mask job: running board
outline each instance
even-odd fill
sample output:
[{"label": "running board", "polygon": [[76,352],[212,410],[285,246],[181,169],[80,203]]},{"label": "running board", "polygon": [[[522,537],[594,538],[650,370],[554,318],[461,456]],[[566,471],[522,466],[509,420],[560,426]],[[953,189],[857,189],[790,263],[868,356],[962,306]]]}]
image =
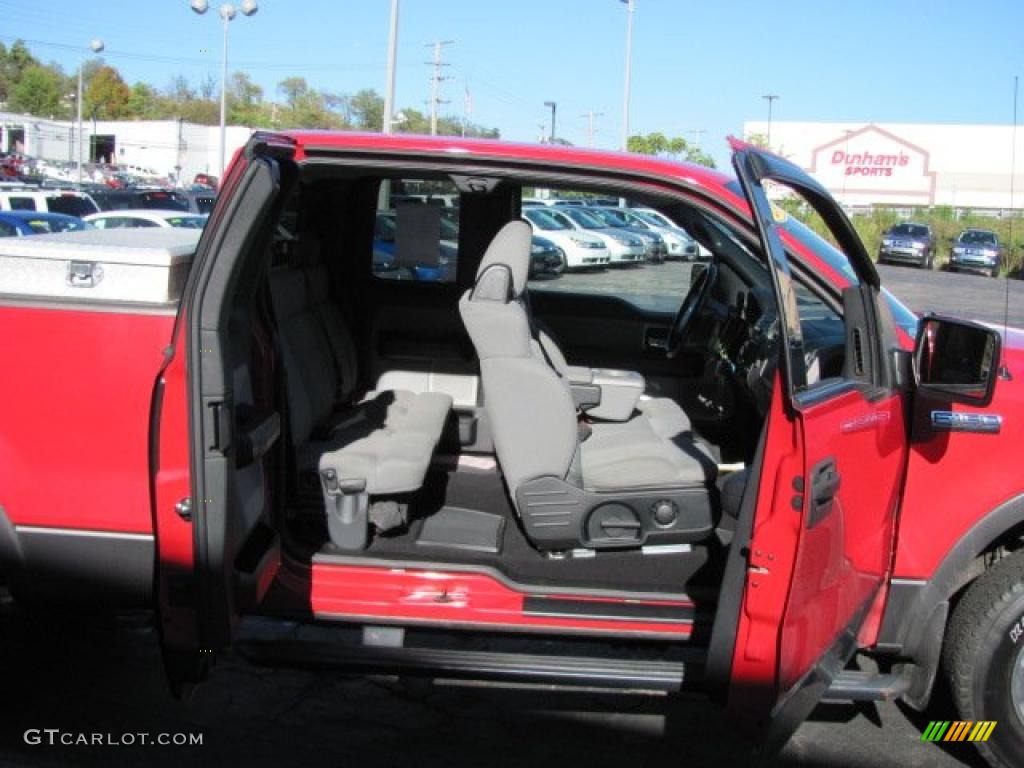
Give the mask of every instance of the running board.
[{"label": "running board", "polygon": [[883,674],[853,670],[847,670],[842,672],[835,678],[822,698],[828,701],[890,701],[900,697],[909,690],[911,681],[908,672],[896,674]]},{"label": "running board", "polygon": [[640,690],[674,693],[694,685],[693,677],[700,678],[701,665],[676,661],[646,661],[474,651],[425,648],[341,647],[335,644],[288,641],[245,640],[236,644],[237,652],[256,665],[308,668],[332,667],[368,674],[419,676],[436,678],[496,681],[505,683],[542,684]]}]

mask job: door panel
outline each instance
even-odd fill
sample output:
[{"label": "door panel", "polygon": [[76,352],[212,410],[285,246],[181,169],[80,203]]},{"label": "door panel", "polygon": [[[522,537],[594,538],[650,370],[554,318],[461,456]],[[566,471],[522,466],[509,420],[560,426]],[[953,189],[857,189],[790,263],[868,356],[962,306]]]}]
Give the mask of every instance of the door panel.
[{"label": "door panel", "polygon": [[[763,249],[770,267],[779,313],[780,382],[769,421],[769,436],[787,447],[772,464],[767,453],[762,473],[775,478],[774,492],[768,493],[764,483],[755,513],[741,617],[734,656],[730,706],[760,732],[771,751],[780,747],[812,709],[861,642],[864,622],[891,569],[896,515],[907,447],[903,393],[892,388],[887,356],[882,348],[877,274],[844,214],[819,185],[785,160],[743,145],[735,145],[734,165],[754,214]],[[861,286],[844,292],[845,361],[842,375],[809,386],[795,285],[776,226],[786,215],[769,203],[761,181],[779,182],[798,192],[820,214],[848,258]],[[764,686],[768,662],[775,662],[773,686]],[[774,627],[770,620],[780,612],[782,620]],[[761,664],[750,666],[751,656]]]},{"label": "door panel", "polygon": [[[570,293],[571,284],[566,282],[565,290],[545,289],[530,291],[530,302],[534,317],[545,326],[557,342],[570,364],[638,371],[646,377],[649,391],[678,399],[686,391],[695,391],[695,387],[685,383],[698,380],[702,374],[704,359],[700,346],[696,344],[675,359],[669,360],[664,350],[648,343],[659,330],[667,330],[674,317],[674,311],[646,309],[613,295]],[[697,329],[691,335],[691,339],[707,339],[707,333]],[[561,280],[570,281],[574,275],[566,275]]]}]

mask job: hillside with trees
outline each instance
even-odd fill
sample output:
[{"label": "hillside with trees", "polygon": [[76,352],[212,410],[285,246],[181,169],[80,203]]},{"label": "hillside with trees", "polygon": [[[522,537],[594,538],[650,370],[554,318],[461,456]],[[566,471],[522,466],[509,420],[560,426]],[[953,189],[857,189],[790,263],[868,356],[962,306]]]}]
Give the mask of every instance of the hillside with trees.
[{"label": "hillside with trees", "polygon": [[[373,89],[362,89],[350,95],[314,88],[303,77],[291,76],[279,81],[275,94],[268,94],[243,71],[229,75],[227,98],[227,123],[257,128],[309,128],[381,131],[384,108],[383,97]],[[220,110],[219,82],[211,78],[195,84],[179,74],[161,88],[147,82],[126,83],[119,70],[98,57],[85,63],[83,70],[84,93],[83,115],[100,120],[145,120],[178,119],[205,125],[218,125]],[[0,42],[0,106],[7,111],[57,119],[70,119],[76,114],[77,72],[66,73],[58,63],[41,63],[21,40],[8,47]],[[471,136],[499,138],[499,129],[484,127],[449,115],[438,118],[438,134]],[[403,119],[393,125],[396,132],[429,133],[429,117],[416,109],[400,109]]]}]

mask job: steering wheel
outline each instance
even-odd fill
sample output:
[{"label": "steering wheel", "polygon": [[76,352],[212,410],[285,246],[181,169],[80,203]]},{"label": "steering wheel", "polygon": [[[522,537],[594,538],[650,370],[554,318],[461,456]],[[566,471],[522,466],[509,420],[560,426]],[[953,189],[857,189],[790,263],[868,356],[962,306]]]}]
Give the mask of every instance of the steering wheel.
[{"label": "steering wheel", "polygon": [[697,317],[709,296],[711,287],[716,282],[718,267],[714,261],[708,263],[692,285],[682,303],[679,310],[670,327],[666,344],[666,357],[671,358],[676,357],[685,345],[692,327],[693,320]]}]

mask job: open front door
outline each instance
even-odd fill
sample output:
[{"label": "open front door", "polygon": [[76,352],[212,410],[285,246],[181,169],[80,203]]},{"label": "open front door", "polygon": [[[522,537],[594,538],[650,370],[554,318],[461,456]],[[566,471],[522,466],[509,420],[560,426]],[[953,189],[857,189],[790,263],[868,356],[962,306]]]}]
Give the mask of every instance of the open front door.
[{"label": "open front door", "polygon": [[[845,215],[822,187],[788,161],[736,142],[733,163],[755,217],[779,305],[779,370],[762,453],[762,472],[748,500],[750,527],[727,705],[774,750],[780,747],[809,713],[858,647],[870,643],[892,558],[894,529],[906,452],[905,397],[896,379],[889,339],[894,341],[889,314],[879,306],[878,275]],[[768,179],[803,197],[822,217],[851,266],[857,282],[838,296],[828,297],[810,281],[797,285],[779,232],[788,215],[769,202],[763,184]],[[802,325],[812,321],[810,314],[830,311],[845,328],[845,361],[841,376],[815,377],[813,350],[805,349]]]},{"label": "open front door", "polygon": [[273,579],[280,562],[280,543],[272,522],[274,490],[281,459],[282,418],[277,405],[279,388],[274,340],[263,291],[271,236],[282,200],[294,175],[290,144],[276,137],[257,134],[234,162],[199,246],[190,272],[168,360],[156,385],[151,432],[151,464],[157,552],[157,597],[165,664],[172,684],[178,691],[201,680],[216,653],[229,644],[240,616],[257,608]]}]

